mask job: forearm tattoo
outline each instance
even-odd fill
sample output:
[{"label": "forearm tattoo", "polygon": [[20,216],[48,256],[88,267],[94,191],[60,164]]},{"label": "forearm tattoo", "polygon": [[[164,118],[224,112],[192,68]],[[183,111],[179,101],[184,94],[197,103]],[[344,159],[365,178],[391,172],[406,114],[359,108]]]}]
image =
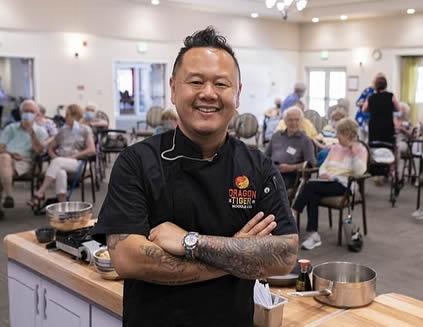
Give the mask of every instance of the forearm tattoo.
[{"label": "forearm tattoo", "polygon": [[[139,249],[142,256],[145,256],[153,260],[158,266],[162,272],[156,275],[158,276],[162,276],[164,280],[151,279],[147,280],[150,282],[163,285],[181,285],[196,282],[200,280],[200,273],[206,271],[213,271],[215,269],[200,262],[193,262],[183,258],[176,257],[155,246],[145,245],[141,245]],[[191,275],[188,278],[187,275]],[[191,269],[191,274],[189,271]]]},{"label": "forearm tattoo", "polygon": [[107,235],[107,245],[109,249],[114,250],[115,250],[117,245],[119,242],[124,240],[129,237],[129,234],[110,234],[112,235]]},{"label": "forearm tattoo", "polygon": [[274,271],[285,271],[291,268],[295,262],[298,249],[298,239],[296,235],[287,235],[285,236],[274,236],[243,238],[233,238],[210,236],[200,236],[198,245],[194,251],[195,258],[213,267],[219,268],[231,274],[241,278],[251,279],[267,277],[268,273]]}]

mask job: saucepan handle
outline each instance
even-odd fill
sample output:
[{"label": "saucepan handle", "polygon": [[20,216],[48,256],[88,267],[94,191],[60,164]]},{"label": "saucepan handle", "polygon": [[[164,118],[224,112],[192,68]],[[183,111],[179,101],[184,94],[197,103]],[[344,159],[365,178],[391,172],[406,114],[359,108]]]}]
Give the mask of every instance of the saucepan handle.
[{"label": "saucepan handle", "polygon": [[291,296],[301,297],[305,297],[324,296],[330,296],[332,293],[332,291],[328,289],[322,289],[324,290],[316,291],[297,292],[292,292],[286,293]]}]

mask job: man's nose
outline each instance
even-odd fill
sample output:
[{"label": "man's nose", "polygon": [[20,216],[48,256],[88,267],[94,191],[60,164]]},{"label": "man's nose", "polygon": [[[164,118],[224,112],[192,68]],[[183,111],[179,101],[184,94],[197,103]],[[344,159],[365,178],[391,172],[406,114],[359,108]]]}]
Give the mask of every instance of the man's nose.
[{"label": "man's nose", "polygon": [[200,97],[204,99],[215,99],[217,98],[217,94],[214,86],[213,83],[205,83],[200,93]]}]

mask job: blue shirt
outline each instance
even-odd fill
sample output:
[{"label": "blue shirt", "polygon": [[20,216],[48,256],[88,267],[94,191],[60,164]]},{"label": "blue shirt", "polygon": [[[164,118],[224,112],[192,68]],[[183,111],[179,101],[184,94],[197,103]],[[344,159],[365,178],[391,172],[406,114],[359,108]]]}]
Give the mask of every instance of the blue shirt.
[{"label": "blue shirt", "polygon": [[357,107],[359,107],[359,108],[356,114],[355,118],[360,127],[364,127],[364,126],[368,121],[371,115],[367,112],[363,112],[362,109],[362,105],[358,105],[365,102],[369,97],[375,93],[375,92],[374,88],[370,87],[364,89],[363,92],[362,92],[356,102]]},{"label": "blue shirt", "polygon": [[[29,133],[23,129],[20,122],[16,122],[8,125],[5,127],[0,136],[0,144],[5,144],[7,152],[20,154],[24,159],[31,160],[32,152],[32,144],[31,137]],[[40,143],[44,143],[48,136],[47,132],[43,128],[39,126],[34,123],[33,128],[36,136]]]},{"label": "blue shirt", "polygon": [[295,93],[293,93],[286,97],[281,106],[281,112],[282,112],[290,107],[294,106],[300,99],[300,97]]}]

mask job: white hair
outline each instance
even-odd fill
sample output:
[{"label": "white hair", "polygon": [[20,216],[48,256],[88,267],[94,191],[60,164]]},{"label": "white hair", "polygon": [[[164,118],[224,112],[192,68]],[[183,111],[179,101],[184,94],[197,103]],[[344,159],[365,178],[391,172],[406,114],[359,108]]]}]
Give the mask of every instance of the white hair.
[{"label": "white hair", "polygon": [[285,121],[289,114],[296,113],[298,113],[300,116],[301,120],[303,120],[304,116],[302,109],[297,106],[293,106],[291,107],[290,107],[283,112],[283,117],[284,121]]},{"label": "white hair", "polygon": [[33,100],[27,99],[29,100],[25,100],[20,104],[19,109],[21,114],[22,113],[24,108],[26,105],[30,105],[34,106],[37,112],[41,111],[40,110],[38,104]]},{"label": "white hair", "polygon": [[402,115],[401,115],[404,119],[408,120],[409,119],[410,109],[409,105],[405,102],[400,102],[399,104],[400,108],[402,111]]}]

